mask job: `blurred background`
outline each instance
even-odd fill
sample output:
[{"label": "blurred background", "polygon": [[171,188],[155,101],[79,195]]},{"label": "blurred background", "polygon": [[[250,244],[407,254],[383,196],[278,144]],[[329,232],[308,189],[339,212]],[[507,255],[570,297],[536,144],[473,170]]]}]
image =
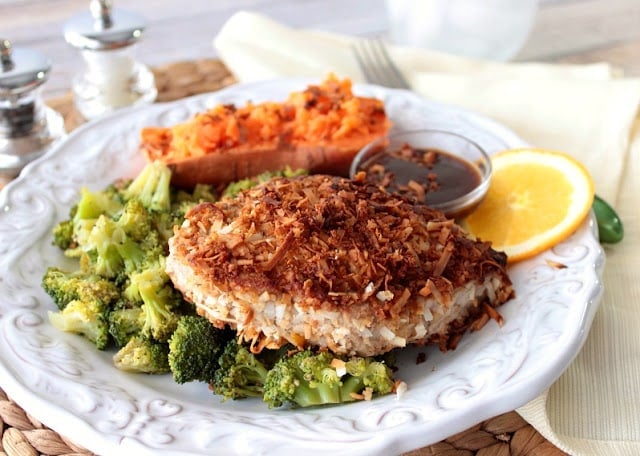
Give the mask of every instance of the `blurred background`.
[{"label": "blurred background", "polygon": [[[115,0],[113,6],[140,13],[147,21],[147,30],[136,51],[137,59],[151,66],[182,60],[216,57],[211,41],[224,22],[236,11],[244,9],[260,12],[288,25],[365,36],[381,35],[389,33],[389,16],[385,7],[385,0],[213,0],[135,0],[119,1]],[[640,74],[640,45],[634,46],[633,41],[640,41],[640,0],[540,0],[525,42],[510,60],[577,61],[598,61],[606,50],[608,60],[615,64],[617,55],[629,74]],[[10,39],[14,45],[33,48],[52,58],[53,68],[50,78],[44,88],[44,96],[55,96],[67,91],[71,77],[83,64],[78,52],[65,42],[62,33],[63,24],[72,16],[88,8],[89,0],[0,0],[0,37]],[[629,58],[630,54],[638,58]]]}]

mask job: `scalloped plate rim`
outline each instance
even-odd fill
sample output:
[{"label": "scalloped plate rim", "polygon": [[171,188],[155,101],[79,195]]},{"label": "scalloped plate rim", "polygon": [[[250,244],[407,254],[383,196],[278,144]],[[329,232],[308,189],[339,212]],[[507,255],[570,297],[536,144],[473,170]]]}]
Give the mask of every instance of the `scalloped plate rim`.
[{"label": "scalloped plate rim", "polygon": [[[485,400],[458,410],[455,428],[445,435],[440,432],[435,433],[443,438],[469,427],[477,422],[517,408],[534,398],[560,376],[579,351],[585,341],[602,293],[601,275],[604,264],[604,252],[597,245],[590,253],[593,260],[593,273],[596,278],[582,313],[582,317],[573,328],[574,332],[570,336],[570,344],[542,375],[523,383],[508,386],[502,393],[500,400],[490,404]],[[83,419],[72,415],[60,405],[47,402],[34,389],[21,384],[11,367],[5,365],[5,360],[0,357],[0,370],[3,374],[2,386],[8,394],[34,416],[49,426],[56,426],[63,435],[93,451],[102,452],[132,448],[139,450],[151,450],[142,443],[123,437],[120,445],[111,437],[103,435]],[[127,108],[78,128],[48,154],[27,166],[20,177],[5,187],[0,195],[0,203],[5,206],[10,193],[30,184],[26,181],[39,167],[54,161],[61,151],[79,138],[90,135],[102,126],[107,126],[121,118],[136,117],[139,113],[164,112],[168,109],[211,102],[229,95],[250,93],[271,84],[282,89],[314,81],[307,78],[290,78],[235,85],[213,93],[199,95],[186,99],[144,107]],[[400,90],[383,88],[362,84],[354,84],[354,90],[384,94],[392,98],[397,94],[401,94],[417,103],[425,103],[433,110],[442,112],[469,122],[476,127],[489,131],[510,147],[527,145],[509,129],[483,116],[444,104],[422,99],[414,94],[409,95]],[[413,429],[402,429],[395,437],[388,432],[368,439],[359,448],[349,447],[347,453],[369,454],[372,450],[381,453],[387,451],[406,451],[436,442],[433,437],[425,439],[425,428],[415,425]],[[597,233],[592,215],[580,230],[580,236],[586,236],[590,244],[597,243]],[[172,450],[169,445],[163,454],[170,454]],[[2,306],[0,301],[0,322],[2,319]],[[158,449],[154,448],[152,453],[157,454]],[[4,261],[0,261],[1,267],[4,268]],[[0,217],[0,228],[4,219]]]}]

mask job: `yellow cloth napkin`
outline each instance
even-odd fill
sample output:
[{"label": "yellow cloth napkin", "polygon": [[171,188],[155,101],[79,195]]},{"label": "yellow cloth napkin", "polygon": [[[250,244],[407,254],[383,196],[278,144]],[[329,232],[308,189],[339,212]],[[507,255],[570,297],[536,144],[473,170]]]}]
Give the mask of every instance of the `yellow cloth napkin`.
[{"label": "yellow cloth napkin", "polygon": [[[583,350],[559,380],[540,397],[518,410],[541,433],[560,448],[574,455],[640,455],[640,307],[640,274],[637,262],[640,257],[640,222],[637,209],[640,205],[640,135],[635,125],[640,98],[640,79],[623,78],[617,70],[604,63],[588,65],[558,65],[535,63],[499,63],[473,60],[414,48],[392,47],[390,52],[416,92],[432,99],[457,105],[483,114],[507,125],[531,145],[565,151],[582,161],[594,176],[597,193],[616,206],[625,224],[626,238],[621,244],[606,247],[607,265],[604,275],[605,289],[604,297]],[[365,82],[349,47],[354,38],[315,31],[294,29],[257,14],[242,11],[230,18],[215,38],[214,45],[220,58],[241,82],[285,76],[322,77],[330,72]]]}]

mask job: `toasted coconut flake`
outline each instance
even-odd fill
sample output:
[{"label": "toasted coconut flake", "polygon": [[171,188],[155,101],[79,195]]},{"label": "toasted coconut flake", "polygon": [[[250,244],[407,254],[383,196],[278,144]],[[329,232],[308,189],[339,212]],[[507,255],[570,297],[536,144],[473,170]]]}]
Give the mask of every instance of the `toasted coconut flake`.
[{"label": "toasted coconut flake", "polygon": [[429,279],[426,286],[428,286],[430,292],[434,297],[441,305],[445,305],[447,304],[449,300],[445,299],[445,297],[431,279]]},{"label": "toasted coconut flake", "polygon": [[334,368],[335,369],[338,376],[338,377],[342,377],[343,376],[347,373],[345,361],[342,360],[338,358],[334,358],[331,363],[330,366]]},{"label": "toasted coconut flake", "polygon": [[369,282],[365,288],[363,297],[364,296],[369,296],[375,291],[375,287],[373,283],[374,282]]},{"label": "toasted coconut flake", "polygon": [[462,333],[458,333],[451,337],[446,341],[446,350],[454,350],[456,349],[459,342],[462,337]]},{"label": "toasted coconut flake", "polygon": [[556,269],[564,269],[568,267],[568,266],[562,263],[552,260],[546,259],[548,260],[545,260],[548,265]]},{"label": "toasted coconut flake", "polygon": [[481,314],[479,318],[477,319],[471,324],[470,329],[472,331],[477,331],[483,328],[490,319],[489,315],[485,312],[485,313]]},{"label": "toasted coconut flake", "polygon": [[415,193],[415,196],[416,200],[420,201],[424,201],[426,193],[422,185],[417,182],[413,180],[410,180],[407,184],[408,189]]},{"label": "toasted coconut flake", "polygon": [[385,339],[389,341],[391,341],[396,337],[395,333],[390,330],[385,326],[380,327],[380,335]]},{"label": "toasted coconut flake", "polygon": [[393,292],[392,292],[388,290],[383,290],[376,293],[376,298],[380,301],[387,302],[385,301],[390,301],[392,300],[394,296]]},{"label": "toasted coconut flake", "polygon": [[397,380],[394,384],[393,391],[396,395],[396,399],[401,399],[404,394],[408,390],[408,386],[406,382],[399,380]]},{"label": "toasted coconut flake", "polygon": [[487,304],[484,304],[484,309],[485,311],[491,318],[492,319],[497,322],[499,326],[503,326],[503,319],[496,309]]},{"label": "toasted coconut flake", "polygon": [[454,247],[453,242],[448,242],[441,255],[436,264],[433,272],[433,276],[438,277],[436,276],[441,276],[445,269],[452,255]]},{"label": "toasted coconut flake", "polygon": [[285,254],[287,250],[291,245],[293,241],[295,236],[293,231],[289,231],[285,237],[284,241],[277,247],[274,253],[269,260],[263,267],[264,271],[269,271],[275,267]]},{"label": "toasted coconut flake", "polygon": [[396,313],[400,313],[401,309],[403,308],[410,298],[411,296],[411,291],[407,288],[405,288],[400,296],[396,301],[393,306],[392,310]]}]

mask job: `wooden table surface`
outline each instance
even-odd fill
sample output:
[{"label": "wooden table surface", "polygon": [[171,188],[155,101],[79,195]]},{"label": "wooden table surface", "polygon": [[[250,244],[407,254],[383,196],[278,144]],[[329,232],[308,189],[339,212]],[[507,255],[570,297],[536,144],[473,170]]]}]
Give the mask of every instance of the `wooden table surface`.
[{"label": "wooden table surface", "polygon": [[[124,2],[114,2],[114,6],[125,8],[143,15],[147,21],[147,30],[137,50],[138,59],[149,65],[156,66],[180,60],[217,57],[211,41],[226,20],[239,9],[258,11],[288,25],[366,36],[386,33],[387,21],[382,0],[191,0],[184,2],[169,0],[128,0]],[[640,0],[541,0],[536,20],[528,40],[515,60],[582,62],[610,61],[623,69],[630,75],[640,75]],[[73,15],[88,8],[89,0],[0,0],[0,35],[17,45],[32,48],[46,54],[53,62],[52,73],[43,90],[45,97],[58,96],[68,91],[72,75],[84,66],[79,53],[65,42],[62,33],[63,23]]]}]

